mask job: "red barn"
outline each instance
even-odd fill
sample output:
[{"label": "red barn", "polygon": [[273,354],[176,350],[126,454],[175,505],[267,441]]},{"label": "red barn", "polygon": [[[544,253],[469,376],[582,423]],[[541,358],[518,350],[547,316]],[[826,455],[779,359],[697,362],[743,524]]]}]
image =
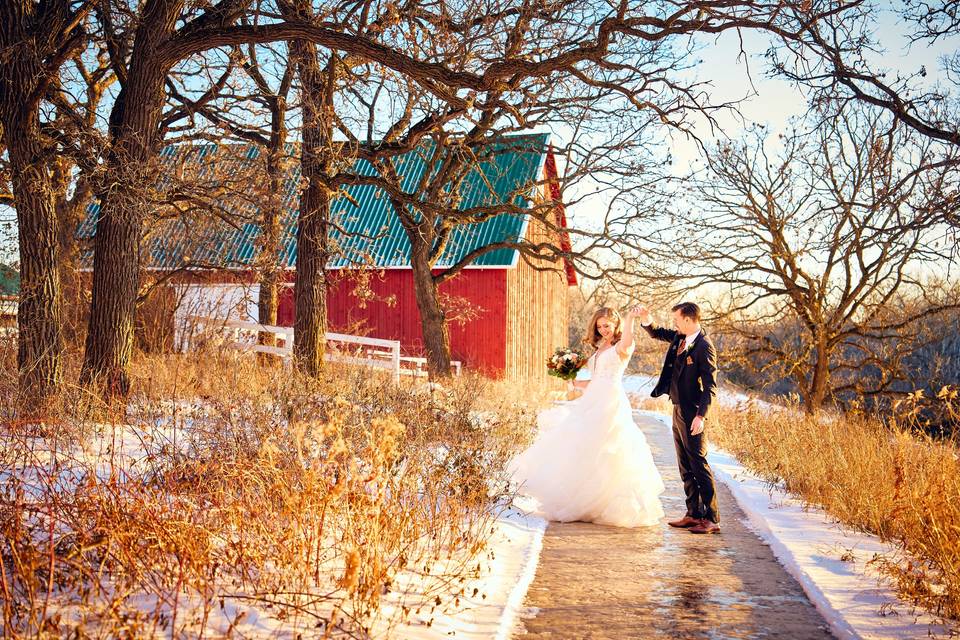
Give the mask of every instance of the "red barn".
[{"label": "red barn", "polygon": [[[448,316],[453,360],[461,361],[464,367],[496,377],[528,378],[545,376],[544,361],[555,347],[567,344],[567,289],[577,281],[570,264],[530,266],[514,249],[500,249],[484,254],[439,288]],[[422,356],[423,344],[409,258],[409,242],[385,195],[371,185],[349,186],[346,197],[337,197],[331,209],[335,223],[331,238],[340,251],[329,263],[331,286],[328,296],[329,330],[400,341],[406,355]],[[179,317],[197,312],[257,321],[257,286],[251,272],[259,229],[254,185],[249,195],[229,198],[219,204],[250,222],[237,226],[203,223],[180,216],[155,225],[147,240],[148,269],[155,271],[179,270],[188,275],[175,279]],[[470,172],[461,189],[460,207],[471,207],[509,201],[519,204],[554,201],[557,226],[566,226],[557,186],[555,160],[544,134],[509,137],[507,152],[493,154]],[[524,239],[569,246],[568,238],[551,237],[551,232],[533,216],[502,214],[484,222],[456,227],[437,266],[441,270],[481,246]],[[162,152],[168,164],[182,172],[208,173],[218,179],[255,180],[259,149],[211,146],[171,147]],[[300,182],[299,167],[293,164],[283,197],[284,229],[282,258],[290,284],[295,279],[297,210]],[[405,192],[412,189],[427,168],[424,153],[410,152],[396,162]],[[284,290],[278,311],[278,324],[292,327],[294,310],[292,285]],[[92,205],[87,234],[92,234],[97,206]],[[374,170],[360,160],[353,169],[360,173]],[[217,270],[192,265],[224,265]]]}]

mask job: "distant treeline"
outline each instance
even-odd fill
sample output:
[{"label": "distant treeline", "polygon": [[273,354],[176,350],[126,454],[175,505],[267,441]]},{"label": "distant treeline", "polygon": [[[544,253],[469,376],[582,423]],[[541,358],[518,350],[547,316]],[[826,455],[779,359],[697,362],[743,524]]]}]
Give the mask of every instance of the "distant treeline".
[{"label": "distant treeline", "polygon": [[[960,318],[930,318],[910,332],[891,340],[879,340],[857,336],[837,349],[831,374],[831,402],[845,410],[864,411],[884,415],[905,409],[905,404],[922,415],[917,424],[925,424],[927,433],[938,437],[960,434],[960,423],[943,408],[942,390],[960,387]],[[802,400],[805,375],[797,370],[797,362],[778,362],[771,356],[750,355],[742,336],[738,334],[719,334],[718,339],[723,376],[736,385],[772,396],[794,396]],[[790,354],[802,351],[800,333],[793,324],[781,324],[774,329],[756,327],[758,334]]]}]

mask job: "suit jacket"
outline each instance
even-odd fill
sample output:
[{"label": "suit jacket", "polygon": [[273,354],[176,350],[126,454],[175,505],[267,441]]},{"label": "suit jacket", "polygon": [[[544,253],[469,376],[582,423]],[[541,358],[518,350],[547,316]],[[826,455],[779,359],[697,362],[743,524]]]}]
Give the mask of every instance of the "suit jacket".
[{"label": "suit jacket", "polygon": [[651,395],[657,397],[669,393],[673,402],[685,409],[695,409],[698,416],[706,417],[710,406],[716,395],[717,356],[715,347],[704,331],[699,334],[692,345],[688,345],[684,354],[678,360],[677,351],[680,343],[684,336],[673,330],[651,325],[643,327],[650,336],[659,340],[670,343],[658,381]]}]

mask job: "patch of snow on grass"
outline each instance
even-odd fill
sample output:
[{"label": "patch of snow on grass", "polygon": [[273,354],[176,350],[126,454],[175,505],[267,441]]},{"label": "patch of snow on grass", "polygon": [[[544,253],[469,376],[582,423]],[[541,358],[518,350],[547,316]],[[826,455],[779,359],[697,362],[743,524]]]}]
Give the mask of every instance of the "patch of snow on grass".
[{"label": "patch of snow on grass", "polygon": [[543,536],[547,524],[544,519],[509,507],[502,512],[496,521],[480,576],[467,582],[464,590],[467,596],[460,598],[460,607],[434,614],[425,611],[411,615],[410,623],[400,625],[395,631],[395,637],[407,640],[437,640],[449,638],[475,640],[507,640],[514,632],[526,593],[534,577],[539,560]]}]

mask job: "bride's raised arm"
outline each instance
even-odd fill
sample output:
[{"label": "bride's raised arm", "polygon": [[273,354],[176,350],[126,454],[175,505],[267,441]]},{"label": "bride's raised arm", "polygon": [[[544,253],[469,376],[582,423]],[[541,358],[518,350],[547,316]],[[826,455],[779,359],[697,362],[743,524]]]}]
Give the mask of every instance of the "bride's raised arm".
[{"label": "bride's raised arm", "polygon": [[617,354],[621,359],[626,360],[630,358],[634,350],[635,345],[634,328],[634,321],[638,314],[638,309],[632,306],[623,317],[621,331],[621,339],[617,342],[616,347]]}]

